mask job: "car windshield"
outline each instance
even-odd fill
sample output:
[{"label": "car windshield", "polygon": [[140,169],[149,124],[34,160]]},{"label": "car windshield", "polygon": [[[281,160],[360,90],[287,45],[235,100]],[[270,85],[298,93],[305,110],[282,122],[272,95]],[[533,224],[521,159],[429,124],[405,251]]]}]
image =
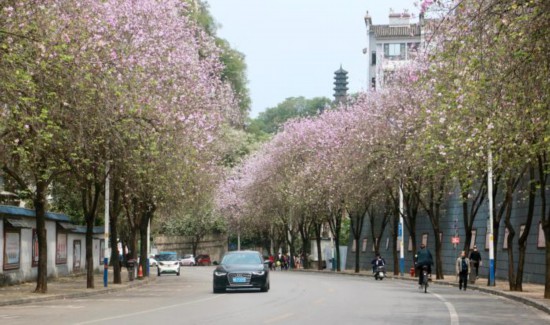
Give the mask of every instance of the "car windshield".
[{"label": "car windshield", "polygon": [[193,255],[191,255],[187,254],[189,255],[184,255],[183,259],[188,259],[193,257]]},{"label": "car windshield", "polygon": [[159,261],[176,261],[177,259],[176,255],[172,254],[162,254],[157,257],[158,262]]},{"label": "car windshield", "polygon": [[262,262],[258,254],[242,253],[233,253],[225,256],[224,257],[222,261],[222,264],[250,264],[262,264]]}]

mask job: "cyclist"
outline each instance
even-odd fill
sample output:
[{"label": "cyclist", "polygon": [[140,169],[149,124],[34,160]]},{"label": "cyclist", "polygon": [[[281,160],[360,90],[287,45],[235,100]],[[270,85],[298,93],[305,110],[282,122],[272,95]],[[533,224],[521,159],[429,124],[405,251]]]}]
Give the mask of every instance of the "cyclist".
[{"label": "cyclist", "polygon": [[427,268],[427,273],[431,275],[431,267],[433,264],[433,258],[431,253],[429,249],[422,243],[420,247],[422,247],[421,248],[415,256],[416,262],[416,269],[419,275],[419,288],[422,288],[423,280],[423,275],[422,270],[425,265]]}]

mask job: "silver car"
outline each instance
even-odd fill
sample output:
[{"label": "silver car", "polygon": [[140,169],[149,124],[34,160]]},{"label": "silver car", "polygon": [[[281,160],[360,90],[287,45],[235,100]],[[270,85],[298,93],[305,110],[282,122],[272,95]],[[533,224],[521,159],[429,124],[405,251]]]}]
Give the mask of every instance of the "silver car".
[{"label": "silver car", "polygon": [[183,266],[193,266],[196,264],[194,256],[190,254],[187,254],[183,256],[183,257],[180,261],[180,265]]}]

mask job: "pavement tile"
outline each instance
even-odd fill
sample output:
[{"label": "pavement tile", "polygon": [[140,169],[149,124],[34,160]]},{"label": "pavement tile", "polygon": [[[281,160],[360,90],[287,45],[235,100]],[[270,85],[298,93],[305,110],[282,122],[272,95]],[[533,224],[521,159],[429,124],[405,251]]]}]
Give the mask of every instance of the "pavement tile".
[{"label": "pavement tile", "polygon": [[103,273],[94,273],[94,282],[95,288],[90,289],[86,288],[87,279],[85,274],[81,274],[48,279],[48,291],[45,295],[33,292],[36,287],[36,282],[27,282],[15,285],[4,286],[0,287],[0,306],[23,304],[60,299],[68,299],[108,293],[127,289],[144,285],[156,280],[156,276],[146,277],[143,279],[137,279],[133,281],[129,281],[127,269],[123,268],[121,272],[122,284],[113,284],[113,272],[111,268],[108,274],[109,276],[108,285],[105,289],[103,282]]}]

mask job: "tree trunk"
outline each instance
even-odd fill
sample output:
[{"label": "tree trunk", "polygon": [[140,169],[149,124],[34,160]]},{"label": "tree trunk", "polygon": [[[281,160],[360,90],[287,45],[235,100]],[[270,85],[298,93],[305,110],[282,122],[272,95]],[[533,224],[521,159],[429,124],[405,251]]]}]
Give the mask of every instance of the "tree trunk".
[{"label": "tree trunk", "polygon": [[527,240],[533,220],[534,216],[535,206],[536,186],[535,169],[533,165],[529,163],[529,173],[528,196],[528,210],[523,233],[521,233],[518,241],[519,249],[518,264],[517,268],[516,281],[516,291],[522,291],[522,285],[525,261],[525,257],[527,245]]},{"label": "tree trunk", "polygon": [[[139,278],[142,278],[150,275],[147,272],[147,260],[148,256],[147,245],[148,240],[147,236],[148,224],[148,218],[144,217],[142,220],[139,231],[140,231],[140,264],[138,267],[138,271],[140,265],[142,269],[142,272],[143,276]],[[139,276],[139,271],[138,273]]]},{"label": "tree trunk", "polygon": [[320,224],[316,223],[314,225],[315,234],[316,238],[317,256],[318,264],[317,268],[318,270],[322,270],[323,268],[323,263],[321,247],[321,228]]},{"label": "tree trunk", "polygon": [[120,190],[115,187],[113,195],[113,201],[111,209],[108,209],[111,211],[109,216],[110,232],[111,259],[111,264],[113,268],[113,282],[116,284],[122,284],[121,275],[121,265],[119,257],[123,252],[118,252],[118,244],[117,240],[118,236],[118,217],[121,209],[120,200]]},{"label": "tree trunk", "polygon": [[87,288],[95,288],[94,281],[94,265],[93,260],[94,262],[93,255],[93,226],[94,228],[93,218],[86,217],[86,259],[87,281]]},{"label": "tree trunk", "polygon": [[545,283],[544,298],[550,299],[550,209],[547,210],[546,190],[549,171],[550,165],[548,162],[546,151],[538,156],[538,169],[539,185],[538,183],[541,204],[540,205],[540,213],[541,223],[545,236],[545,252],[546,268]]},{"label": "tree trunk", "polygon": [[336,214],[332,213],[329,219],[329,224],[334,240],[335,246],[335,261],[337,265],[336,271],[341,272],[341,256],[339,248],[341,239],[340,238],[340,234],[342,223],[342,219],[343,217],[339,210]]},{"label": "tree trunk", "polygon": [[46,194],[47,184],[43,181],[39,180],[36,185],[36,192],[34,200],[36,218],[37,234],[39,255],[37,281],[37,285],[34,292],[39,293],[47,293],[47,262],[48,256],[47,237],[45,221],[46,207]]}]

